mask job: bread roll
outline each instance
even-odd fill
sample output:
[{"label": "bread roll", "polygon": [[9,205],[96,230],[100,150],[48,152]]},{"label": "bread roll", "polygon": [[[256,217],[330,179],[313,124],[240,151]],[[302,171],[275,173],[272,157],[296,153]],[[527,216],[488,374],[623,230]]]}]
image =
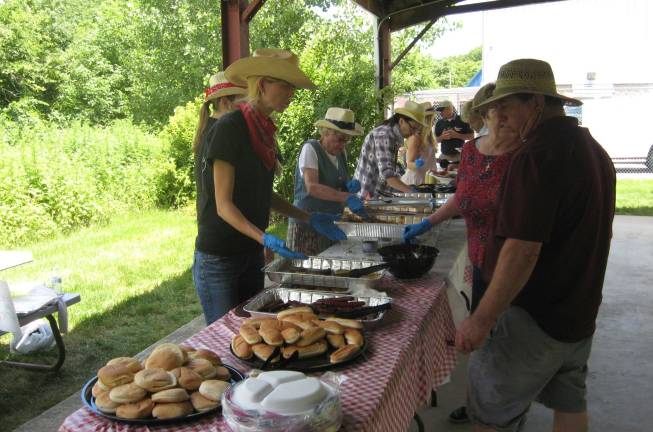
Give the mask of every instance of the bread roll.
[{"label": "bread roll", "polygon": [[330,321],[326,321],[317,319],[312,321],[315,325],[322,328],[327,332],[331,334],[344,334],[344,327],[336,322]]},{"label": "bread roll", "polygon": [[323,339],[317,342],[307,346],[301,347],[295,345],[291,345],[287,346],[282,349],[282,354],[284,358],[290,358],[295,351],[299,352],[299,359],[309,358],[317,356],[324,354],[327,350],[328,346],[326,341]]},{"label": "bread roll", "polygon": [[152,416],[159,419],[164,419],[180,417],[190,415],[193,411],[193,407],[189,401],[183,401],[185,402],[169,403],[157,403],[153,409]]},{"label": "bread roll", "polygon": [[199,393],[206,398],[215,401],[220,401],[222,395],[230,385],[230,384],[224,381],[216,380],[207,380],[202,383],[199,389]]},{"label": "bread roll", "polygon": [[357,345],[350,344],[342,347],[331,353],[330,358],[330,363],[334,364],[342,362],[347,360],[351,358],[360,351],[360,347]]},{"label": "bread roll", "polygon": [[301,332],[295,328],[287,328],[281,331],[281,335],[286,343],[289,344],[293,344],[297,342],[301,336]]},{"label": "bread roll", "polygon": [[302,328],[288,321],[279,321],[280,323],[280,330],[282,331],[291,328],[297,330],[301,332]]},{"label": "bread roll", "polygon": [[134,380],[134,375],[125,365],[108,365],[100,368],[97,375],[98,377],[98,381],[108,389],[116,387],[120,385],[127,384]]},{"label": "bread roll", "polygon": [[[290,323],[304,330],[311,328],[316,327],[312,322],[312,320],[308,320],[304,319],[301,315],[297,314],[298,315],[292,315],[282,318],[282,321]],[[312,319],[315,319],[318,317],[316,317]]]},{"label": "bread roll", "polygon": [[352,329],[348,328],[347,330],[346,328],[344,335],[345,339],[347,342],[347,344],[351,344],[356,345],[360,347],[364,344],[364,340],[363,336],[361,332],[355,329]]},{"label": "bread roll", "polygon": [[274,328],[269,328],[265,329],[263,327],[259,329],[259,333],[263,339],[266,344],[273,346],[282,346],[284,341],[279,330]]},{"label": "bread roll", "polygon": [[130,383],[115,387],[111,390],[109,394],[109,398],[113,401],[120,404],[132,403],[137,402],[145,398],[146,394],[147,394],[146,390],[142,388],[134,383]]},{"label": "bread roll", "polygon": [[175,387],[177,384],[177,380],[174,374],[171,373],[160,368],[154,369],[145,369],[136,373],[134,380],[135,384],[148,391],[153,393]]},{"label": "bread roll", "polygon": [[115,413],[117,408],[120,404],[111,400],[109,396],[109,392],[104,392],[99,395],[95,400],[95,404],[98,409],[104,413],[111,414]]},{"label": "bread roll", "polygon": [[185,389],[177,388],[173,388],[162,391],[156,393],[151,396],[152,400],[156,403],[164,403],[181,402],[189,400],[190,396]]},{"label": "bread roll", "polygon": [[120,405],[116,410],[116,415],[123,418],[130,419],[138,419],[147,418],[152,415],[152,411],[155,405],[151,398],[147,398],[137,402]]},{"label": "bread roll", "polygon": [[229,381],[231,377],[231,373],[230,372],[227,368],[222,366],[218,366],[216,369],[216,374],[215,379],[225,381]]},{"label": "bread roll", "polygon": [[175,344],[169,343],[165,343],[156,347],[152,353],[149,356],[145,362],[145,368],[148,369],[161,368],[168,371],[181,366],[186,362],[186,354]]},{"label": "bread roll", "polygon": [[206,349],[198,349],[194,351],[189,353],[188,354],[188,359],[196,359],[201,358],[209,361],[215,366],[221,366],[222,362],[219,356],[214,352],[210,350]]},{"label": "bread roll", "polygon": [[332,347],[337,349],[341,347],[346,345],[344,335],[336,334],[327,334],[326,337],[329,343]]},{"label": "bread roll", "polygon": [[284,317],[300,313],[309,313],[313,314],[314,313],[312,309],[310,307],[306,306],[300,306],[302,307],[297,307],[291,308],[281,311],[277,313],[277,319],[281,320]]},{"label": "bread roll", "polygon": [[259,328],[259,333],[260,335],[262,330],[281,330],[281,321],[280,321],[276,319],[266,319],[261,321]]},{"label": "bread roll", "polygon": [[330,317],[325,319],[327,321],[335,322],[339,324],[344,327],[356,329],[362,329],[363,327],[362,323],[360,321],[356,320],[343,318],[334,317]]},{"label": "bread roll", "polygon": [[[261,360],[265,361],[271,356],[274,351],[276,347],[275,347],[262,343],[251,346],[255,356]],[[270,361],[273,363],[278,362],[280,359],[279,355]]]},{"label": "bread roll", "polygon": [[143,369],[142,365],[137,359],[130,357],[119,357],[108,361],[106,365],[121,365],[125,366],[128,370],[134,374]]},{"label": "bread roll", "polygon": [[323,328],[319,327],[315,327],[302,331],[300,339],[297,343],[297,347],[302,347],[310,345],[325,337],[326,336],[326,332]]},{"label": "bread roll", "polygon": [[190,400],[193,407],[196,411],[202,413],[216,408],[221,405],[220,401],[214,401],[207,398],[202,395],[198,392],[195,392],[190,395]]},{"label": "bread roll", "polygon": [[275,318],[263,317],[258,317],[256,318],[251,318],[244,320],[242,325],[248,325],[253,327],[257,329],[259,329],[262,322],[268,320],[273,319]]},{"label": "bread roll", "polygon": [[175,368],[172,372],[177,379],[178,385],[182,388],[190,391],[197,390],[203,380],[202,376],[188,367],[182,367],[180,368]]},{"label": "bread roll", "polygon": [[260,343],[262,339],[258,332],[254,327],[247,325],[242,325],[239,330],[240,335],[242,336],[247,343],[251,345],[255,344]]},{"label": "bread roll", "polygon": [[107,393],[109,390],[100,386],[100,382],[98,381],[96,381],[96,382],[92,388],[92,396],[97,398],[100,394],[105,393]]},{"label": "bread roll", "polygon": [[210,379],[215,377],[217,373],[216,367],[209,361],[205,359],[201,358],[197,358],[189,361],[185,366],[198,374],[204,379]]},{"label": "bread roll", "polygon": [[250,359],[253,354],[251,347],[245,340],[242,336],[238,335],[234,335],[233,339],[232,337],[231,347],[236,356],[242,359]]}]

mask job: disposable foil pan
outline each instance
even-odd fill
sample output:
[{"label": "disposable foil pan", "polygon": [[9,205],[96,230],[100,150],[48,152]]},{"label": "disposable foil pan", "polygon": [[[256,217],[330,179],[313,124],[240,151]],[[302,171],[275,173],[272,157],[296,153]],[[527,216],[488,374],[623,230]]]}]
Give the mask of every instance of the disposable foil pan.
[{"label": "disposable foil pan", "polygon": [[378,272],[358,278],[354,278],[327,274],[315,274],[302,272],[303,269],[307,270],[326,271],[351,270],[365,268],[383,263],[383,262],[363,258],[357,259],[344,259],[309,257],[305,260],[292,260],[285,258],[278,258],[263,268],[263,270],[271,280],[280,283],[298,286],[305,286],[331,288],[337,288],[343,292],[347,292],[355,288],[373,288],[382,277],[383,271]]},{"label": "disposable foil pan", "polygon": [[[275,317],[276,313],[260,311],[265,305],[277,300],[287,302],[292,300],[308,304],[324,298],[331,298],[342,297],[344,294],[338,294],[304,290],[291,288],[282,287],[277,288],[273,288],[265,290],[253,298],[244,306],[244,310],[252,315],[252,317]],[[392,297],[380,296],[362,296],[354,297],[355,301],[360,301],[365,302],[365,306],[376,306],[393,302]],[[361,321],[366,328],[371,328],[379,325],[382,321],[385,315],[385,311],[381,311],[373,316],[366,319],[361,319]]]}]

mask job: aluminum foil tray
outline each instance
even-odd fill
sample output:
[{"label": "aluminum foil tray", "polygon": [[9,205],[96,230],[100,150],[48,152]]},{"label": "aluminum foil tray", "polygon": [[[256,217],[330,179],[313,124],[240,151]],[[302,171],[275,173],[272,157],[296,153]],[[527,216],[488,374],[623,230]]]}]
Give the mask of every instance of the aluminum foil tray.
[{"label": "aluminum foil tray", "polygon": [[[253,298],[244,306],[244,310],[252,315],[252,317],[275,317],[276,313],[259,311],[266,305],[276,300],[280,300],[286,302],[293,300],[308,304],[324,298],[329,298],[342,297],[344,294],[337,294],[282,287],[265,290]],[[365,306],[376,306],[388,303],[392,303],[392,297],[380,296],[360,296],[354,297],[356,301],[361,301],[365,302]],[[381,311],[374,316],[360,320],[366,328],[370,328],[378,326],[385,316],[385,311]]]},{"label": "aluminum foil tray", "polygon": [[271,280],[280,283],[293,285],[337,289],[341,292],[348,292],[355,288],[373,288],[382,277],[384,272],[380,271],[360,278],[353,278],[335,275],[304,273],[302,269],[319,271],[331,270],[335,271],[342,270],[351,270],[365,268],[383,263],[383,261],[364,259],[333,259],[317,257],[309,257],[305,260],[292,260],[285,258],[278,258],[263,268],[263,270]]}]

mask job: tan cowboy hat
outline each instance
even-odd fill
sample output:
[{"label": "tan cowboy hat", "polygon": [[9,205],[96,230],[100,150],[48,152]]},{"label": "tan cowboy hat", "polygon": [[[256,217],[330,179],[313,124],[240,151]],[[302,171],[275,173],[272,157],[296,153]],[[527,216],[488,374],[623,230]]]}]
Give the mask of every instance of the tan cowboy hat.
[{"label": "tan cowboy hat", "polygon": [[425,112],[424,107],[417,103],[413,101],[407,101],[403,107],[395,109],[395,114],[400,114],[410,118],[418,122],[423,126],[428,126],[425,120]]},{"label": "tan cowboy hat", "polygon": [[327,110],[324,119],[321,119],[315,122],[315,126],[331,129],[350,136],[358,136],[363,134],[363,129],[361,125],[355,122],[355,116],[352,110],[336,107],[332,107]]},{"label": "tan cowboy hat", "polygon": [[211,76],[209,80],[209,87],[205,89],[204,93],[205,95],[205,101],[216,99],[222,97],[234,95],[247,95],[247,89],[242,87],[237,86],[226,79],[224,72],[221,71]]},{"label": "tan cowboy hat", "polygon": [[225,75],[228,80],[238,85],[247,86],[247,79],[252,76],[263,76],[282,80],[287,82],[297,88],[315,89],[316,85],[304,74],[299,67],[299,59],[295,54],[288,50],[269,48],[260,48],[255,50],[252,56],[243,58],[236,61],[225,70]]},{"label": "tan cowboy hat", "polygon": [[550,65],[545,61],[534,59],[516,59],[505,64],[500,68],[496,82],[496,87],[491,97],[472,108],[476,109],[489,104],[507,96],[518,94],[539,94],[561,99],[565,105],[579,106],[583,104],[580,100],[568,97],[557,93],[554,75]]},{"label": "tan cowboy hat", "polygon": [[424,110],[426,114],[426,115],[433,114],[435,111],[435,107],[429,102],[423,102],[419,104]]}]

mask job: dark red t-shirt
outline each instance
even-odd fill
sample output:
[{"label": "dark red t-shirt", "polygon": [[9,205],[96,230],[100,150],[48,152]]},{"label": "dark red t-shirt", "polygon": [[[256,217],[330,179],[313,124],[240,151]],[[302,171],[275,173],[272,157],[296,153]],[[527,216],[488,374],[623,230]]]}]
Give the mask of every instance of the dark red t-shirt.
[{"label": "dark red t-shirt", "polygon": [[510,238],[543,243],[539,258],[527,283],[512,303],[525,309],[551,337],[564,342],[574,342],[591,336],[595,329],[595,321],[602,298],[602,289],[612,233],[612,222],[614,217],[616,173],[611,159],[585,128],[579,127],[576,119],[571,117],[556,117],[543,122],[524,145],[516,151],[503,181],[494,235],[489,243],[483,270],[484,278],[489,281],[504,239]]},{"label": "dark red t-shirt", "polygon": [[481,269],[489,236],[494,224],[497,211],[499,186],[506,170],[513,152],[505,153],[501,155],[484,155],[476,147],[477,138],[464,144],[456,182],[456,203],[466,223],[468,242],[468,252],[471,263]]}]

